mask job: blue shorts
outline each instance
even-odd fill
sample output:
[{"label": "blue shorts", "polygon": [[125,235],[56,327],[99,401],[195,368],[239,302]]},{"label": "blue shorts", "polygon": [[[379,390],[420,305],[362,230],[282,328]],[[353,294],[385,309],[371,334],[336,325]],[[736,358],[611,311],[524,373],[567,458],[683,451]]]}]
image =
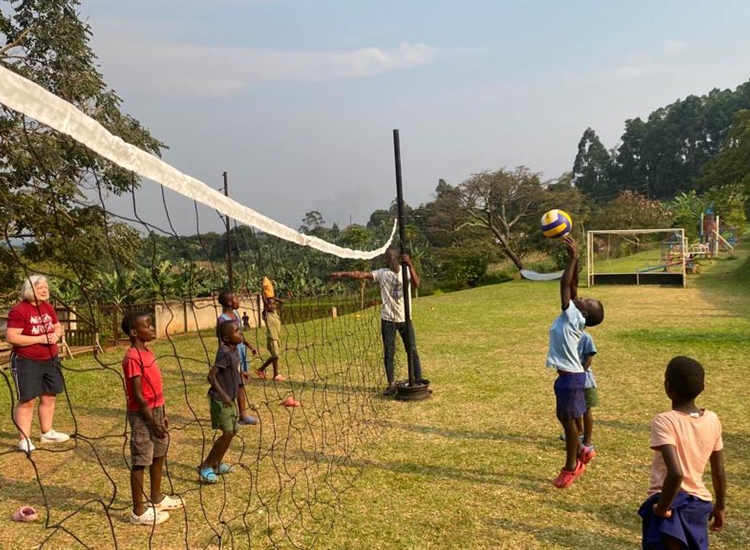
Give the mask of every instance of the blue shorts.
[{"label": "blue shorts", "polygon": [[558,377],[554,384],[554,389],[556,397],[556,412],[558,420],[562,422],[567,421],[581,417],[586,412],[586,404],[584,394],[584,389],[586,377],[585,372],[577,373],[568,373],[562,374],[558,372]]},{"label": "blue shorts", "polygon": [[638,512],[642,519],[642,550],[662,550],[666,549],[665,538],[670,537],[677,539],[689,550],[708,550],[708,517],[713,509],[712,503],[680,491],[675,498],[671,506],[672,514],[671,518],[662,518],[655,515],[653,511],[653,505],[660,499],[660,494],[654,494],[643,503]]}]

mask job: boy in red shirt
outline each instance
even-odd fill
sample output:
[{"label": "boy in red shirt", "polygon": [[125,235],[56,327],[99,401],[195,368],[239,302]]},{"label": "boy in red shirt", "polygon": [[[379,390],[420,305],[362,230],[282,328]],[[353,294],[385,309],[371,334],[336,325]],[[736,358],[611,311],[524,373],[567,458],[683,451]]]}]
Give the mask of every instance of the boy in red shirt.
[{"label": "boy in red shirt", "polygon": [[[145,345],[156,338],[150,315],[143,313],[134,313],[123,318],[121,329],[128,335],[131,343],[122,362],[130,430],[131,472],[130,478],[133,507],[129,520],[133,524],[150,526],[162,523],[169,518],[168,511],[182,508],[184,504],[181,498],[173,498],[161,493],[162,472],[168,445],[168,424],[164,409],[164,398],[161,373],[153,353]],[[149,466],[150,480],[150,498],[147,505],[144,487],[144,468]]]}]

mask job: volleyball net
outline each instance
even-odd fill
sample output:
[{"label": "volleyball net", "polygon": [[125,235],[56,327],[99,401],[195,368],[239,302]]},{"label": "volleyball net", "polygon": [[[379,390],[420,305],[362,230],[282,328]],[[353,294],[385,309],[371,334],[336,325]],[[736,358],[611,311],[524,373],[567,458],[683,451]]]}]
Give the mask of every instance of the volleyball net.
[{"label": "volleyball net", "polygon": [[[368,270],[392,242],[396,224],[384,243],[361,227],[320,236],[301,233],[236,202],[152,155],[129,144],[77,108],[0,65],[0,119],[6,123],[3,139],[19,141],[32,166],[23,184],[3,186],[0,208],[5,228],[0,252],[5,262],[0,282],[5,310],[20,298],[13,291],[32,272],[46,275],[66,338],[60,352],[66,388],[57,399],[54,428],[72,435],[71,441],[55,445],[38,444],[39,423],[35,418],[31,438],[38,448],[29,455],[16,451],[17,431],[12,411],[17,403],[15,385],[8,369],[1,370],[0,409],[5,420],[0,431],[0,498],[9,513],[23,505],[34,504],[42,516],[41,529],[12,524],[0,538],[0,546],[56,548],[311,548],[331,527],[346,491],[354,486],[369,442],[377,435],[383,377],[377,286],[332,284],[327,275],[336,270]],[[151,344],[163,375],[170,441],[162,492],[182,496],[187,506],[154,529],[130,526],[129,435],[121,361],[128,343],[118,324],[130,312],[150,313],[159,338]],[[197,469],[217,436],[211,428],[206,375],[217,351],[216,321],[223,309],[216,298],[232,278],[246,338],[259,352],[250,358],[249,378],[244,385],[249,411],[260,423],[240,428],[224,460],[234,468],[214,485],[199,484]],[[35,137],[85,145],[102,170],[111,165],[150,181],[115,194],[98,180],[95,172],[71,189],[64,158],[47,158],[35,151]],[[281,301],[280,378],[274,380],[269,366],[265,380],[252,372],[270,358],[260,285],[263,277],[270,279]],[[43,223],[28,223],[31,214],[42,217]],[[233,261],[231,275],[225,262],[228,251]],[[214,229],[226,219],[229,232]],[[302,406],[284,406],[290,397]]]}]

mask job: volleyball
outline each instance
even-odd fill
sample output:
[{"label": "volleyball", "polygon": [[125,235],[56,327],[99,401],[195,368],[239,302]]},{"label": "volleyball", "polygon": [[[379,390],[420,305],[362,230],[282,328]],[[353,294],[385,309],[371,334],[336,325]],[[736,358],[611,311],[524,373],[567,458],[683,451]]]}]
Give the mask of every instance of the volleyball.
[{"label": "volleyball", "polygon": [[562,210],[558,209],[553,209],[545,213],[541,219],[541,229],[544,236],[548,238],[559,238],[565,236],[571,231],[573,223],[569,214]]}]

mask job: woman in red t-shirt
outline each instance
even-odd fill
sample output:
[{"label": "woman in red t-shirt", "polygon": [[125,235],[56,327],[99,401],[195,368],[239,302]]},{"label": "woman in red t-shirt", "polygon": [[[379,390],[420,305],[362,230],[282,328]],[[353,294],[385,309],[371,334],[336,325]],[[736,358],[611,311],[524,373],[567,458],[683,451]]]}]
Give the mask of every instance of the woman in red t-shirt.
[{"label": "woman in red t-shirt", "polygon": [[38,410],[42,443],[57,443],[69,440],[69,435],[53,430],[52,423],[54,414],[56,395],[64,391],[64,383],[58,356],[58,341],[62,338],[63,330],[53,307],[49,302],[49,289],[47,279],[40,275],[30,275],[21,288],[22,301],[9,312],[6,333],[6,341],[13,345],[11,357],[11,371],[16,385],[18,404],[15,411],[15,421],[20,431],[19,450],[29,453],[35,449],[30,439],[30,433],[36,397],[40,400]]}]

